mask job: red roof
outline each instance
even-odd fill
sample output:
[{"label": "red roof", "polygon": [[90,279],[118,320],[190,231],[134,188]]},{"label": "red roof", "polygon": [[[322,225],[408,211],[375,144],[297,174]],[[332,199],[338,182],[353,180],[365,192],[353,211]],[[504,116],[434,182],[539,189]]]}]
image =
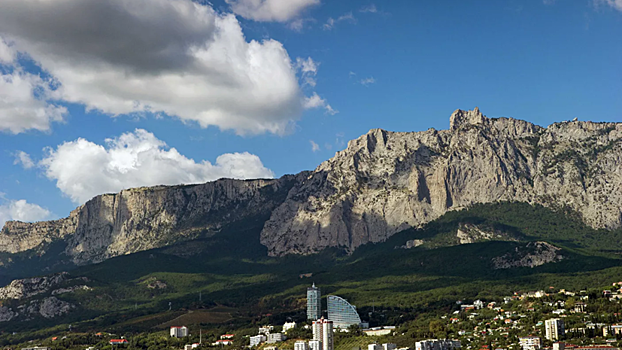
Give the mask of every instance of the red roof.
[{"label": "red roof", "polygon": [[111,345],[113,343],[127,343],[129,342],[125,339],[111,339],[110,341]]}]

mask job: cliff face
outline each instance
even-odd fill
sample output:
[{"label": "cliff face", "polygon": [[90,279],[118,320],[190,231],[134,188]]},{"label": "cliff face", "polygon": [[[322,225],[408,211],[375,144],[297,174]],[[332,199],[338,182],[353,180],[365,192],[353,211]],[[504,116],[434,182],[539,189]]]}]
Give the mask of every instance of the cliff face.
[{"label": "cliff face", "polygon": [[76,264],[97,262],[116,256],[164,246],[218,230],[228,224],[259,217],[270,217],[261,233],[261,241],[273,255],[314,253],[328,247],[339,247],[351,251],[365,243],[383,241],[398,231],[423,225],[447,212],[474,204],[501,201],[516,201],[541,204],[551,207],[567,207],[579,213],[587,224],[597,228],[613,229],[622,226],[622,123],[561,122],[545,128],[524,121],[507,118],[488,119],[476,109],[472,111],[457,110],[450,117],[450,130],[414,132],[392,132],[376,129],[350,142],[347,148],[319,166],[316,170],[274,180],[235,181],[227,179],[201,185],[131,189],[118,194],[97,196],[62,220],[31,224],[8,222],[0,233],[0,251],[12,253],[21,252],[60,240],[67,244],[65,253]]},{"label": "cliff face", "polygon": [[288,191],[296,181],[297,176],[286,176],[277,180],[262,180],[242,181],[225,179],[200,185],[144,188],[125,190],[119,193],[98,196],[72,212],[69,217],[61,220],[37,223],[8,222],[0,233],[0,251],[15,253],[37,248],[56,240],[63,240],[68,245],[64,253],[77,264],[99,262],[112,257],[165,246],[177,242],[195,238],[202,234],[216,232],[227,224],[260,216],[268,216],[273,209],[283,201]]},{"label": "cliff face", "polygon": [[362,244],[383,241],[398,231],[411,227],[418,227],[449,211],[474,204],[498,201],[521,201],[555,207],[567,206],[581,214],[586,223],[597,228],[618,228],[622,223],[622,123],[563,122],[544,128],[523,121],[506,118],[488,119],[476,109],[472,111],[457,110],[450,118],[450,130],[406,133],[375,130],[349,143],[347,149],[337,153],[335,157],[323,163],[299,185],[291,190],[285,202],[276,209],[262,231],[261,242],[268,247],[271,255],[282,255],[290,253],[313,253],[328,247],[341,247],[351,251]]}]

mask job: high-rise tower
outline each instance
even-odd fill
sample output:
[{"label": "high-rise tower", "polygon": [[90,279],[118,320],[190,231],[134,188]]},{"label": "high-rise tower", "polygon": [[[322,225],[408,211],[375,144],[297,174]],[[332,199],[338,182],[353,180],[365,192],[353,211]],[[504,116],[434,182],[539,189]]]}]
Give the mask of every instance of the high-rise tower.
[{"label": "high-rise tower", "polygon": [[313,322],[312,331],[313,329],[313,341],[320,341],[322,346],[322,350],[334,350],[333,322],[322,318]]},{"label": "high-rise tower", "polygon": [[317,320],[322,317],[321,300],[321,294],[320,289],[313,285],[307,289],[307,319],[312,320]]}]

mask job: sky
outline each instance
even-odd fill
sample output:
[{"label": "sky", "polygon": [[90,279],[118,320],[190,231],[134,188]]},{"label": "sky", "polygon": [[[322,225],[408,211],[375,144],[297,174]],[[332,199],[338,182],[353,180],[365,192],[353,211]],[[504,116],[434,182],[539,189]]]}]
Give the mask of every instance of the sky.
[{"label": "sky", "polygon": [[133,187],[207,182],[221,178],[270,178],[312,169],[374,127],[398,132],[448,128],[452,111],[477,107],[487,116],[523,119],[544,126],[569,119],[622,122],[622,0],[552,0],[426,1],[404,0],[213,0],[1,0],[0,5],[0,225],[9,220],[35,221],[61,218],[96,195]]}]

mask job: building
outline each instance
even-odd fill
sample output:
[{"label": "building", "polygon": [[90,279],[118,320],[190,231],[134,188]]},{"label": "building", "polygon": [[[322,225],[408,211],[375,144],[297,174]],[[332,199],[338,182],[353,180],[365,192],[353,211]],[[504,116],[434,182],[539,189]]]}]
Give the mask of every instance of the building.
[{"label": "building", "polygon": [[250,347],[259,345],[267,340],[267,338],[265,335],[261,334],[259,335],[250,337]]},{"label": "building", "polygon": [[232,345],[233,343],[233,341],[228,339],[222,339],[217,341],[211,345],[215,346],[225,346]]},{"label": "building", "polygon": [[612,332],[614,335],[618,335],[622,334],[622,324],[615,324],[610,327]]},{"label": "building", "polygon": [[294,350],[309,350],[309,346],[308,346],[307,342],[306,342],[302,340],[298,340],[300,341],[296,341],[296,342],[294,345]]},{"label": "building", "polygon": [[233,334],[223,334],[225,335],[221,335],[220,338],[221,339],[230,339],[234,338],[235,335]]},{"label": "building", "polygon": [[271,333],[271,332],[274,328],[274,326],[268,325],[269,326],[260,327],[258,331],[259,334],[262,334],[267,335]]},{"label": "building", "polygon": [[446,340],[431,339],[427,340],[420,341],[415,343],[416,350],[449,350],[460,349],[461,345],[460,341],[454,340]]},{"label": "building", "polygon": [[393,343],[383,343],[382,346],[382,350],[395,350],[397,349],[397,345]]},{"label": "building", "polygon": [[362,331],[365,335],[370,336],[380,336],[392,334],[395,330],[395,326],[388,326],[386,327],[375,327],[370,329],[366,329]]},{"label": "building", "polygon": [[309,350],[322,350],[322,344],[321,340],[312,340],[308,342],[309,346]]},{"label": "building", "polygon": [[355,306],[352,305],[342,298],[334,295],[330,295],[327,297],[328,313],[328,319],[331,320],[336,328],[347,328],[353,325],[360,326],[362,322],[358,313]]},{"label": "building", "polygon": [[333,350],[334,346],[333,321],[324,319],[323,318],[313,322],[312,328],[313,334],[313,340],[319,341],[322,343],[321,348],[323,350]]},{"label": "building", "polygon": [[545,321],[545,335],[546,339],[554,341],[563,338],[565,334],[564,328],[564,324],[563,320],[559,319],[550,319]]},{"label": "building", "polygon": [[541,341],[540,337],[533,336],[530,336],[526,337],[519,337],[519,344],[522,348],[524,350],[537,350],[541,348]]},{"label": "building", "polygon": [[368,345],[368,350],[382,350],[382,346],[381,345],[376,343],[373,343]]},{"label": "building", "polygon": [[313,283],[312,287],[307,288],[307,320],[317,320],[322,317],[321,298],[321,291]]},{"label": "building", "polygon": [[282,329],[283,332],[287,332],[287,331],[296,327],[296,322],[285,322]]},{"label": "building", "polygon": [[277,350],[279,349],[275,346],[268,346],[263,349],[265,350]]},{"label": "building", "polygon": [[109,342],[110,345],[124,345],[128,344],[128,341],[125,339],[111,339]]},{"label": "building", "polygon": [[188,335],[188,328],[184,326],[180,327],[171,327],[170,330],[170,337],[180,338],[189,336]]},{"label": "building", "polygon": [[554,342],[553,345],[552,349],[555,350],[565,350],[565,343],[558,342]]},{"label": "building", "polygon": [[269,344],[273,344],[279,342],[285,341],[288,338],[282,333],[269,333],[267,337],[267,343]]}]

